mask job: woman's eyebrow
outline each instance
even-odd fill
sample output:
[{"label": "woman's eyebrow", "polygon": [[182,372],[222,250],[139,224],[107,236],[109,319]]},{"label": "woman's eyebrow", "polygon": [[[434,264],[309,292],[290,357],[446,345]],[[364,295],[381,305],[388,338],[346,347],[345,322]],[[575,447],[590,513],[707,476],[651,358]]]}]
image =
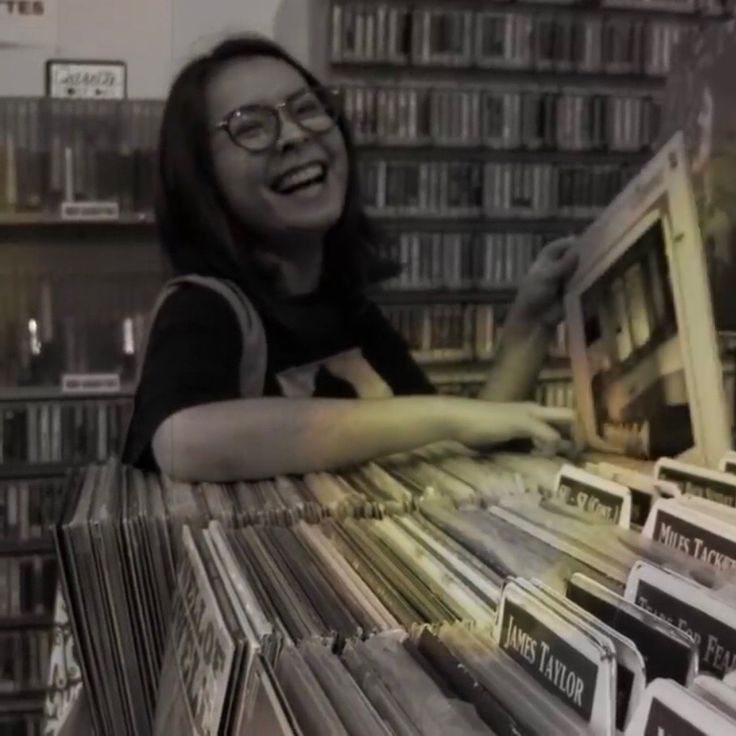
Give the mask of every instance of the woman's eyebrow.
[{"label": "woman's eyebrow", "polygon": [[238,107],[244,107],[252,105],[259,106],[272,106],[280,103],[285,100],[289,99],[309,89],[309,87],[306,83],[299,87],[298,87],[287,93],[270,99],[260,98],[254,100],[240,105]]}]

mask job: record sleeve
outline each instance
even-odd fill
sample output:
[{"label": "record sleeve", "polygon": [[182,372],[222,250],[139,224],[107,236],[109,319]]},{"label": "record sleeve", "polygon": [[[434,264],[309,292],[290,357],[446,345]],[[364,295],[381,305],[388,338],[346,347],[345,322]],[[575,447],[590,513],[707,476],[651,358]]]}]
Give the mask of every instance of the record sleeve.
[{"label": "record sleeve", "polygon": [[162,670],[153,733],[157,734],[188,733],[217,735],[227,706],[226,699],[236,653],[236,644],[228,619],[233,615],[223,610],[224,599],[218,595],[209,577],[203,557],[203,548],[198,545],[190,528],[185,526],[182,531],[182,557],[177,584],[177,589],[172,614],[168,646]]},{"label": "record sleeve", "polygon": [[644,658],[648,682],[660,677],[674,680],[686,686],[691,682],[697,669],[698,651],[694,638],[663,618],[659,617],[583,575],[574,574],[568,584],[567,596],[575,603],[591,613],[604,623],[616,629],[635,643]]},{"label": "record sleeve", "polygon": [[725,713],[712,705],[693,692],[670,680],[659,679],[654,681],[648,686],[644,697],[634,717],[626,730],[626,736],[649,736],[649,734],[676,734],[684,736],[731,736],[736,729],[736,722]]},{"label": "record sleeve", "polygon": [[680,132],[667,142],[579,239],[579,265],[568,286],[565,299],[572,369],[583,439],[595,450],[647,459],[669,456],[715,467],[730,445],[730,430],[703,249],[682,136]]}]

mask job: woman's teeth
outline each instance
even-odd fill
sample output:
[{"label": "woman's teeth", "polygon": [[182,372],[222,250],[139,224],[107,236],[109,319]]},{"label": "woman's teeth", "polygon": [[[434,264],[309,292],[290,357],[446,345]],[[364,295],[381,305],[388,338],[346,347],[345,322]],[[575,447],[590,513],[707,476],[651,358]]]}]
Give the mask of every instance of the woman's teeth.
[{"label": "woman's teeth", "polygon": [[326,168],[324,164],[314,163],[291,170],[285,174],[277,178],[272,185],[272,189],[280,194],[289,194],[295,191],[321,183],[325,180]]}]

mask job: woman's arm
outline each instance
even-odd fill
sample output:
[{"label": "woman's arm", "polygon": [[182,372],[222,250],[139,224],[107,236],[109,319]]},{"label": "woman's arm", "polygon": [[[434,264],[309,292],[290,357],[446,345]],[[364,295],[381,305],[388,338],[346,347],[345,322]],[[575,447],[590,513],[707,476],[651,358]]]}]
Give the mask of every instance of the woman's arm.
[{"label": "woman's arm", "polygon": [[503,337],[485,384],[479,393],[477,398],[489,401],[522,401],[528,399],[532,392],[547,355],[549,343],[555,331],[544,322],[529,323],[511,313],[504,326]]},{"label": "woman's arm", "polygon": [[526,399],[531,393],[546,357],[549,344],[557,325],[563,317],[562,298],[565,283],[574,273],[578,261],[574,238],[564,238],[549,243],[538,256],[521,285],[504,327],[500,346],[486,383],[477,398],[493,401],[517,401]]},{"label": "woman's arm", "polygon": [[527,403],[490,405],[473,399],[433,396],[356,400],[268,398],[241,399],[210,403],[184,409],[170,416],[156,430],[151,444],[155,458],[162,472],[176,479],[221,482],[271,477],[275,475],[328,470],[411,449],[437,441],[451,439],[470,445],[488,445],[518,438],[529,438],[539,445],[554,447],[560,440],[560,434],[548,422],[567,424],[573,419],[567,410],[550,409]]}]

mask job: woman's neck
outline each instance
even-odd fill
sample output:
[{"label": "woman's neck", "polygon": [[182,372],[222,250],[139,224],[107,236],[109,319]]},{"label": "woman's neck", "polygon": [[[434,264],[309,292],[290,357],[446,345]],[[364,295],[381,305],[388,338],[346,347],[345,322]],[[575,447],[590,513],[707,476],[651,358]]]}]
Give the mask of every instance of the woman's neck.
[{"label": "woman's neck", "polygon": [[277,293],[281,296],[297,296],[312,293],[318,289],[322,275],[323,255],[322,238],[316,239],[305,237],[296,243],[292,240],[288,249],[270,248],[259,252],[256,257],[258,261],[274,275],[274,286]]}]

